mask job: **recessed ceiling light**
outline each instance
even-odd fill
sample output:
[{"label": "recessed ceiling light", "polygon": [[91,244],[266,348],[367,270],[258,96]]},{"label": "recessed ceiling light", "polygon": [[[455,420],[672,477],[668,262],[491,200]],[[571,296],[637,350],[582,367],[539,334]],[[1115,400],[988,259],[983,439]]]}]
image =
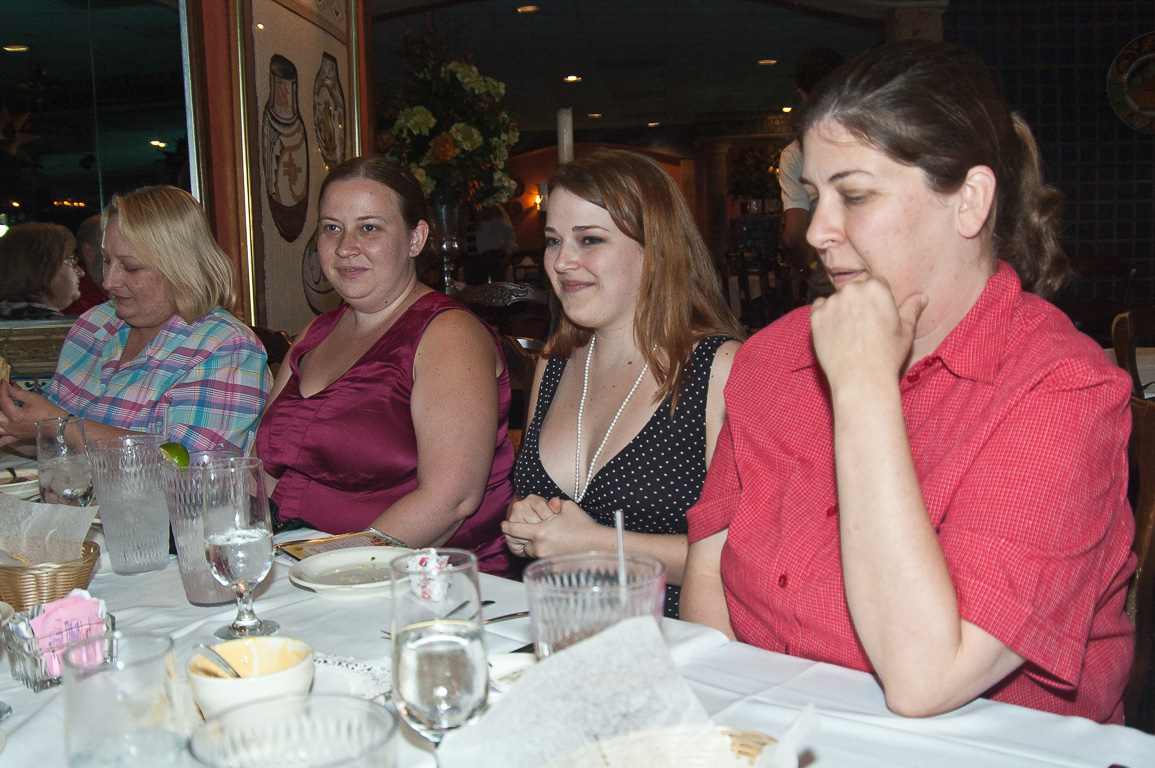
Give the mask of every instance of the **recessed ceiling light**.
[{"label": "recessed ceiling light", "polygon": [[569,82],[580,82],[582,78],[576,75],[569,75],[564,78],[564,81]]},{"label": "recessed ceiling light", "polygon": [[655,127],[660,125],[660,123],[658,122],[650,122],[646,124],[649,126],[647,127]]},{"label": "recessed ceiling light", "polygon": [[167,143],[157,140],[151,140],[150,145],[160,148],[163,148],[167,146]]},{"label": "recessed ceiling light", "polygon": [[789,113],[792,111],[792,107],[788,106],[786,106],[781,109],[785,113]]},{"label": "recessed ceiling light", "polygon": [[596,119],[602,117],[602,113],[588,113],[587,117]]},{"label": "recessed ceiling light", "polygon": [[536,5],[525,5],[517,7],[517,13],[532,13],[540,10],[540,7]]},{"label": "recessed ceiling light", "polygon": [[254,26],[256,26],[257,30],[263,30],[265,27],[263,23],[258,23]]},{"label": "recessed ceiling light", "polygon": [[16,44],[14,45],[9,45],[3,46],[3,49],[8,52],[26,52],[30,49],[28,45],[22,45]]},{"label": "recessed ceiling light", "polygon": [[756,62],[760,65],[767,66],[776,65],[778,60],[772,59],[766,58],[768,59],[761,59]]}]

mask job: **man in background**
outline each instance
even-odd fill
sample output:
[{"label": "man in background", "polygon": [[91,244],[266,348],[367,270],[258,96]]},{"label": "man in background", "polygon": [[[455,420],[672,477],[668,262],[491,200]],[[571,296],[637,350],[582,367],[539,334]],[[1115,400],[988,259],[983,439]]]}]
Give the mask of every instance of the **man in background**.
[{"label": "man in background", "polygon": [[103,267],[101,241],[101,216],[97,214],[86,219],[81,223],[76,232],[77,248],[77,257],[82,270],[79,284],[80,298],[64,310],[64,315],[79,315],[91,308],[105,302],[109,298],[101,287],[103,280]]},{"label": "man in background", "polygon": [[[810,220],[810,200],[799,180],[803,165],[803,154],[799,143],[796,139],[782,150],[779,163],[779,176],[783,205],[783,231],[781,246],[787,260],[793,269],[808,275],[808,300],[833,293],[833,287],[814,250],[805,239]],[[795,79],[798,92],[805,103],[820,81],[840,66],[844,60],[841,54],[829,48],[817,47],[809,49],[802,54],[795,68]]]}]

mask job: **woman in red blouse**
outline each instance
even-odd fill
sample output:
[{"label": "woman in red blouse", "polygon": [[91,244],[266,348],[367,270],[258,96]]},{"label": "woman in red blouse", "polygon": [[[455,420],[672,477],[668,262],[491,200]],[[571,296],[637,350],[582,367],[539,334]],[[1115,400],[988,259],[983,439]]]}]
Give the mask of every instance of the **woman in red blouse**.
[{"label": "woman in red blouse", "polygon": [[812,97],[798,127],[804,155],[803,182],[814,204],[808,233],[837,291],[762,331],[739,350],[726,392],[727,417],[699,503],[689,511],[690,548],[681,614],[764,648],[874,672],[893,711],[912,716],[940,714],[980,697],[1119,723],[1134,637],[1123,607],[1134,560],[1130,550],[1134,523],[1125,497],[1129,394],[1127,376],[1044,298],[1057,288],[1068,270],[1057,240],[1057,192],[1041,183],[1036,147],[1027,126],[1010,111],[990,72],[966,50],[939,43],[908,41],[875,49],[832,75]]}]

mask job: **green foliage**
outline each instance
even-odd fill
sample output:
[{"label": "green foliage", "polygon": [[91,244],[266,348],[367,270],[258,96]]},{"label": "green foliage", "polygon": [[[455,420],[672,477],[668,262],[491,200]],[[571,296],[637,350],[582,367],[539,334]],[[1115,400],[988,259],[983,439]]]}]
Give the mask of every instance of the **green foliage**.
[{"label": "green foliage", "polygon": [[435,31],[427,26],[418,37],[408,30],[405,39],[405,60],[410,69],[409,86],[378,116],[379,148],[384,154],[404,164],[414,172],[432,203],[456,201],[471,207],[494,205],[508,201],[517,186],[505,166],[511,149],[519,139],[516,122],[498,106],[506,90],[503,83],[482,75],[468,59],[450,59]]}]

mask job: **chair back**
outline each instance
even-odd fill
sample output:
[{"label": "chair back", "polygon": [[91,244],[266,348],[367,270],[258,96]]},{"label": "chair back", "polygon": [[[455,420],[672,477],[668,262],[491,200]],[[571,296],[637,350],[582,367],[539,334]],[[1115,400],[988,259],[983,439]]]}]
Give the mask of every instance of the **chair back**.
[{"label": "chair back", "polygon": [[1129,448],[1132,466],[1139,479],[1137,498],[1133,508],[1135,519],[1135,536],[1132,548],[1139,560],[1128,595],[1127,610],[1135,626],[1135,656],[1124,700],[1126,724],[1155,734],[1155,682],[1152,678],[1152,658],[1155,647],[1155,433],[1155,400],[1131,397],[1132,431]]},{"label": "chair back", "polygon": [[292,344],[292,338],[287,332],[256,326],[249,326],[263,346],[266,352],[268,365],[273,374],[277,373]]},{"label": "chair back", "polygon": [[1155,305],[1144,309],[1127,311],[1115,316],[1112,326],[1112,344],[1114,348],[1117,364],[1131,374],[1133,385],[1133,394],[1140,398],[1144,397],[1144,386],[1152,382],[1142,382],[1138,367],[1136,349],[1140,338],[1155,337]]},{"label": "chair back", "polygon": [[1112,322],[1115,316],[1130,309],[1136,272],[1134,265],[1111,255],[1103,254],[1082,254],[1073,259],[1075,276],[1051,301],[1067,314],[1077,329],[1093,338],[1102,346],[1111,345]]},{"label": "chair back", "polygon": [[525,347],[522,339],[509,336],[501,336],[501,344],[509,372],[511,393],[511,403],[509,417],[509,430],[524,430],[531,415],[532,404],[529,400],[534,375],[538,359],[538,352]]},{"label": "chair back", "polygon": [[484,320],[497,329],[499,335],[546,341],[556,329],[560,312],[560,306],[554,294],[524,283],[495,282],[467,287],[454,294],[454,298],[467,306]]}]

